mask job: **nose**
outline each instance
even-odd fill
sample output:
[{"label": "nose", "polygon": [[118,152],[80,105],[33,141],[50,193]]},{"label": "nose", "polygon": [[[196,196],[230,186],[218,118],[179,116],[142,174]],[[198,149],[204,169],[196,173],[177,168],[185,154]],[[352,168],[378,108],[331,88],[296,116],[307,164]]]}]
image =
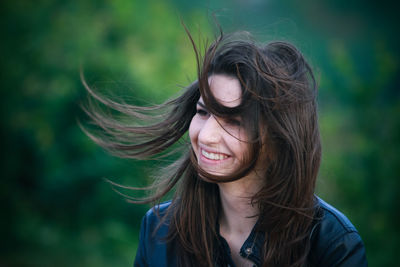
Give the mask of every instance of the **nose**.
[{"label": "nose", "polygon": [[223,130],[221,126],[217,120],[212,114],[205,122],[200,130],[198,138],[200,143],[207,145],[217,144],[220,142],[221,136],[221,130]]}]

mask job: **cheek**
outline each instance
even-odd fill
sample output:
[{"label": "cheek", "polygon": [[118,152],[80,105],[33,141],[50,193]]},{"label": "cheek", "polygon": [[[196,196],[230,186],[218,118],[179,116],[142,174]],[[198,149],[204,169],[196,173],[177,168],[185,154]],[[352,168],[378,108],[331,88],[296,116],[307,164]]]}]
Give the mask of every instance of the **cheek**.
[{"label": "cheek", "polygon": [[230,147],[235,156],[242,161],[243,161],[248,157],[250,149],[250,145],[249,145],[247,136],[242,132],[242,134],[238,133],[236,137],[230,136],[229,135],[229,140],[225,140],[230,144]]},{"label": "cheek", "polygon": [[189,127],[189,136],[192,146],[195,150],[196,152],[197,146],[197,142],[199,130],[198,122],[196,122],[196,118],[194,117],[193,117]]},{"label": "cheek", "polygon": [[234,147],[236,156],[242,161],[244,161],[248,158],[249,152],[249,147],[248,143],[242,141],[238,141],[237,139],[235,146]]}]

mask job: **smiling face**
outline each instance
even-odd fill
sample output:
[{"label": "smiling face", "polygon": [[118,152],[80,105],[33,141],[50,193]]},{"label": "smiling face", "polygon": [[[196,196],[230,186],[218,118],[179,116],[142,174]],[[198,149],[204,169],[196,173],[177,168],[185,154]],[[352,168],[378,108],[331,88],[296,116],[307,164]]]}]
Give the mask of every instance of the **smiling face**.
[{"label": "smiling face", "polygon": [[[248,152],[249,146],[247,142],[247,135],[241,124],[240,118],[219,118],[209,113],[202,100],[201,96],[197,104],[197,111],[191,122],[189,130],[189,134],[192,146],[197,158],[199,166],[205,171],[213,175],[230,175],[242,165],[244,157]],[[241,101],[241,87],[238,79],[227,75],[216,74],[209,77],[209,85],[215,99],[221,104],[228,107],[235,107],[239,105]]]}]

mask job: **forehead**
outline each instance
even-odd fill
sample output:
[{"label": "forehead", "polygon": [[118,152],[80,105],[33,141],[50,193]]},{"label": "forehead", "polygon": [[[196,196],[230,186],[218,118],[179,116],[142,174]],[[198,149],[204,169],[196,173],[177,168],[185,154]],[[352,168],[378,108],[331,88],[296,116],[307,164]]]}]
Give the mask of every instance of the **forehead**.
[{"label": "forehead", "polygon": [[241,86],[239,80],[235,77],[230,76],[221,74],[212,74],[208,79],[210,89],[212,93],[218,102],[225,106],[230,107],[235,107],[239,105],[241,101]]}]

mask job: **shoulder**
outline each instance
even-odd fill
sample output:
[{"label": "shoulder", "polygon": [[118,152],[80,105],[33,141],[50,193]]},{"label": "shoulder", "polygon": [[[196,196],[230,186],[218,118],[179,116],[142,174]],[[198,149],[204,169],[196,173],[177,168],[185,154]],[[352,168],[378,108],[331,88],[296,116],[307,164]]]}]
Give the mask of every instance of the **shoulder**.
[{"label": "shoulder", "polygon": [[151,221],[157,221],[166,214],[171,205],[171,201],[167,201],[165,202],[164,202],[154,206],[147,211],[144,217],[144,219]]},{"label": "shoulder", "polygon": [[156,205],[147,211],[142,220],[141,229],[141,235],[145,235],[148,240],[159,239],[165,238],[167,236],[168,232],[169,218],[165,217],[168,211],[171,206],[171,200],[163,203]]},{"label": "shoulder", "polygon": [[139,239],[139,243],[135,259],[134,266],[165,266],[171,264],[173,267],[174,258],[170,257],[168,251],[168,243],[167,239],[169,228],[169,223],[168,212],[171,207],[171,201],[168,201],[155,206],[147,211],[142,220]]},{"label": "shoulder", "polygon": [[311,244],[310,259],[318,266],[365,266],[367,265],[364,245],[358,231],[346,216],[335,208],[318,197],[318,211],[311,233]]},{"label": "shoulder", "polygon": [[319,211],[319,218],[317,218],[317,224],[319,224],[319,227],[322,227],[329,232],[334,235],[354,232],[358,232],[354,226],[346,216],[341,212],[317,196]]}]

